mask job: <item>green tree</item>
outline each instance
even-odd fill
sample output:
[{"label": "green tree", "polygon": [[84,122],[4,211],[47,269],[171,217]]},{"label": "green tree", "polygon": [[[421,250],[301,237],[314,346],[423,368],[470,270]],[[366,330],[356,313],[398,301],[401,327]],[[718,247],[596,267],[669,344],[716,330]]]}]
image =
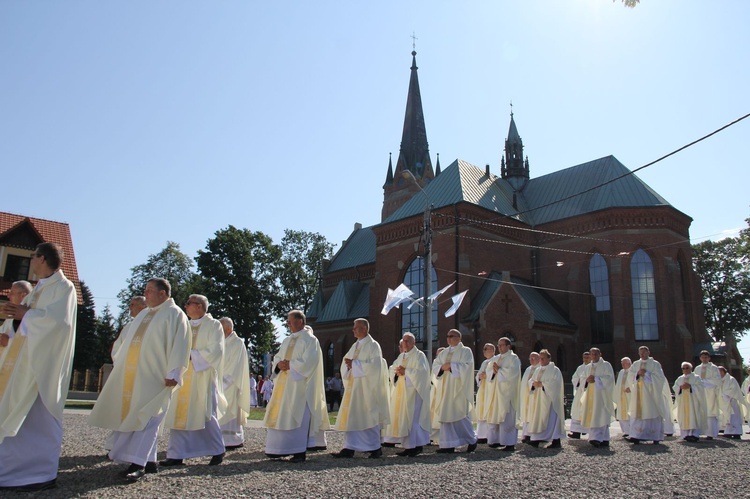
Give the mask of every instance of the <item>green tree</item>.
[{"label": "green tree", "polygon": [[323,262],[332,258],[334,245],[320,234],[316,233],[286,229],[280,245],[281,257],[277,266],[277,275],[280,285],[276,314],[279,319],[285,320],[289,311],[293,309],[299,309],[306,313],[311,305],[319,285]]},{"label": "green tree", "polygon": [[97,335],[97,349],[96,366],[100,368],[103,363],[111,363],[111,348],[118,335],[119,330],[115,319],[111,312],[110,304],[107,304],[100,315],[97,319],[96,331]]},{"label": "green tree", "polygon": [[73,361],[73,369],[82,371],[96,367],[97,348],[98,344],[96,330],[97,324],[94,299],[90,289],[84,281],[80,281],[81,295],[82,305],[77,308],[77,317],[74,360]]},{"label": "green tree", "polygon": [[693,266],[701,282],[706,325],[717,342],[730,338],[738,341],[750,327],[750,270],[747,257],[742,255],[742,244],[741,237],[724,239],[719,241],[705,241],[693,246]]},{"label": "green tree", "polygon": [[131,277],[126,280],[127,287],[118,293],[120,313],[119,324],[125,324],[129,319],[128,305],[131,297],[143,294],[147,281],[152,278],[164,278],[170,282],[172,289],[172,296],[178,305],[183,304],[192,290],[190,285],[194,282],[193,261],[189,256],[181,252],[179,244],[168,240],[166,247],[156,254],[149,255],[147,262],[131,268]]},{"label": "green tree", "polygon": [[274,245],[270,237],[261,232],[252,232],[246,229],[238,229],[231,225],[224,229],[217,231],[213,239],[209,239],[204,250],[199,250],[196,262],[201,278],[196,287],[209,299],[211,313],[216,317],[227,316],[233,319],[237,334],[247,340],[251,354],[251,363],[255,368],[262,364],[263,354],[273,351],[275,343],[274,328],[272,323],[273,313],[277,308],[276,299],[278,292],[274,271],[281,254],[279,247]]}]

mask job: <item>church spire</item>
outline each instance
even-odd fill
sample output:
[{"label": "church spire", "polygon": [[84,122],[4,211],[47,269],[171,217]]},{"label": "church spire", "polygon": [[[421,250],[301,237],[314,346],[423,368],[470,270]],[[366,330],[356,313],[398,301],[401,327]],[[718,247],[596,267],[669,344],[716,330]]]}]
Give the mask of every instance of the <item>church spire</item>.
[{"label": "church spire", "polygon": [[389,154],[389,159],[387,175],[386,180],[384,186],[385,187],[392,184],[394,179],[393,174],[392,158],[392,154],[390,152]]},{"label": "church spire", "polygon": [[528,158],[524,163],[523,154],[523,144],[515,123],[511,103],[510,123],[508,135],[505,141],[505,153],[504,158],[501,158],[501,178],[510,180],[517,189],[521,187],[529,178],[529,173]]},{"label": "church spire", "polygon": [[430,159],[420,90],[416,62],[416,51],[412,51],[412,64],[403,129],[400,150],[396,168],[397,173],[403,170],[410,170],[417,179],[430,179],[434,177]]}]

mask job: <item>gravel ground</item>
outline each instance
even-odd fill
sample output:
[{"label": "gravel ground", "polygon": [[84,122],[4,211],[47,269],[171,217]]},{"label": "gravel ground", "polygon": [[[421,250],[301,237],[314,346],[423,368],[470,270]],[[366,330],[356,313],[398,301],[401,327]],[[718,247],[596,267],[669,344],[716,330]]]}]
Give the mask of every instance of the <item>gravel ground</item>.
[{"label": "gravel ground", "polygon": [[[229,452],[223,464],[216,467],[207,467],[208,458],[188,460],[187,466],[167,469],[131,485],[118,475],[126,466],[107,461],[102,446],[108,431],[87,426],[85,413],[67,413],[64,417],[64,437],[57,489],[36,494],[43,497],[136,497],[140,498],[195,497],[404,497],[460,496],[465,497],[508,496],[513,497],[749,497],[750,435],[744,435],[742,440],[719,439],[691,444],[670,437],[662,445],[642,444],[634,446],[614,435],[610,449],[595,449],[584,440],[565,440],[561,450],[545,450],[518,444],[516,452],[506,454],[481,444],[475,453],[434,454],[435,447],[427,447],[425,455],[414,458],[395,457],[396,449],[385,449],[382,459],[365,459],[366,455],[358,453],[354,459],[334,459],[326,453],[308,454],[307,462],[297,464],[269,460],[262,454],[266,431],[250,421],[244,448]],[[329,450],[336,451],[342,447],[342,435],[331,431],[328,435]],[[159,458],[165,458],[166,438],[160,437]]]}]

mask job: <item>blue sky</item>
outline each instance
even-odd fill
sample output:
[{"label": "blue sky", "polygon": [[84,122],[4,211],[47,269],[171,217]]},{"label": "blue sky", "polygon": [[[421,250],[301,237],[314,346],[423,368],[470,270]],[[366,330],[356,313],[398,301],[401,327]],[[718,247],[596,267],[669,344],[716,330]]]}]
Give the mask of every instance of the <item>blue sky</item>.
[{"label": "blue sky", "polygon": [[[750,112],[748,52],[750,1],[644,0],[633,10],[607,0],[540,1],[279,1],[42,1],[6,0],[0,3],[0,161],[3,166],[0,210],[70,223],[81,278],[91,287],[99,309],[116,298],[132,268],[173,240],[192,256],[214,233],[230,224],[264,232],[278,242],[286,228],[319,232],[339,246],[356,223],[378,224],[389,151],[398,155],[411,60],[412,33],[416,34],[417,61],[431,154],[444,168],[459,158],[497,173],[509,122],[510,102],[535,177],[611,154],[633,170]],[[750,118],[638,174],[675,207],[693,218],[692,242],[735,234],[750,214],[750,170],[746,164]],[[741,353],[750,357],[750,342],[745,341]]]}]

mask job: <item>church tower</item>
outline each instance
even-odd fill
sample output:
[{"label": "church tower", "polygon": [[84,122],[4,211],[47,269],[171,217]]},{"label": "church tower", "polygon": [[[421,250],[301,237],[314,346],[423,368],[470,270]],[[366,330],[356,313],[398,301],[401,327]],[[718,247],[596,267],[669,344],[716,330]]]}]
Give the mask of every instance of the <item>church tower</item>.
[{"label": "church tower", "polygon": [[422,188],[434,178],[434,173],[430,158],[428,145],[416,63],[416,51],[412,51],[412,63],[406,109],[399,155],[394,171],[391,157],[389,162],[386,180],[384,186],[384,200],[381,219],[385,220],[419,190],[413,183],[402,176],[402,172],[409,170]]},{"label": "church tower", "polygon": [[523,144],[515,124],[512,110],[508,136],[505,141],[505,154],[501,161],[501,177],[509,181],[516,190],[521,190],[525,184],[529,179],[529,169],[528,156],[524,161],[523,156]]}]

